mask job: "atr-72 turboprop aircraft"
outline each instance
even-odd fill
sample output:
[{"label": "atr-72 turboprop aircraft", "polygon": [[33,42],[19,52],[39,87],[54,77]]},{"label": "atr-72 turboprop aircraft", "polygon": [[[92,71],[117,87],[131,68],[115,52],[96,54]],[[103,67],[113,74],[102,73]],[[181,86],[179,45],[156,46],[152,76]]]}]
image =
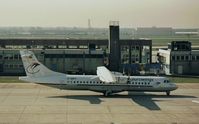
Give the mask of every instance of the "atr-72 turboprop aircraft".
[{"label": "atr-72 turboprop aircraft", "polygon": [[145,92],[143,91],[152,92],[166,92],[167,95],[170,95],[170,91],[177,89],[177,87],[174,83],[170,82],[167,78],[163,77],[153,76],[131,76],[115,75],[111,72],[105,67],[103,66],[97,67],[97,75],[70,75],[52,71],[39,62],[32,51],[25,50],[21,50],[20,52],[23,63],[25,70],[27,76],[23,77],[19,77],[19,79],[25,81],[38,83],[44,85],[48,85],[58,87],[62,89],[73,90],[88,90],[103,93],[105,97],[106,96],[113,94],[111,93],[116,93],[124,91],[140,91]]}]

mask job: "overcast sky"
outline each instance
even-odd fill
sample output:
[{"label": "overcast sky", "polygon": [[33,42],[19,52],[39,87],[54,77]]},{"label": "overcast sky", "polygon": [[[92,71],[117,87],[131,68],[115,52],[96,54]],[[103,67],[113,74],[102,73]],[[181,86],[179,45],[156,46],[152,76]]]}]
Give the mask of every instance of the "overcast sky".
[{"label": "overcast sky", "polygon": [[120,27],[149,27],[153,26],[164,27],[197,28],[199,27],[199,0],[0,0],[0,26],[44,26],[53,27],[57,26],[74,27],[88,27],[88,19],[91,19],[91,23],[92,27],[102,27],[106,28],[110,20],[116,20],[120,21]]}]

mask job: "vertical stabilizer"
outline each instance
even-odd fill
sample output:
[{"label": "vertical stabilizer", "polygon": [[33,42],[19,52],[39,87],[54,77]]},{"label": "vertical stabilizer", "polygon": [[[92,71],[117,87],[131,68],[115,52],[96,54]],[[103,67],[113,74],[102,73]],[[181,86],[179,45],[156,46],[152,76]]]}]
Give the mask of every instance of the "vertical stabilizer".
[{"label": "vertical stabilizer", "polygon": [[20,50],[20,52],[22,60],[26,74],[29,77],[41,77],[45,76],[58,75],[64,75],[61,73],[55,72],[51,70],[46,67],[41,63],[38,61],[36,57],[32,51],[24,50]]}]

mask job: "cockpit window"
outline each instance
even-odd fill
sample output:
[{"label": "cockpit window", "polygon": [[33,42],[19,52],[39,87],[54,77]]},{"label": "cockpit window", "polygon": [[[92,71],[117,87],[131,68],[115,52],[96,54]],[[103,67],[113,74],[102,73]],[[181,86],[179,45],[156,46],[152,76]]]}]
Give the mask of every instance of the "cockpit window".
[{"label": "cockpit window", "polygon": [[169,83],[169,80],[164,80],[164,83]]}]

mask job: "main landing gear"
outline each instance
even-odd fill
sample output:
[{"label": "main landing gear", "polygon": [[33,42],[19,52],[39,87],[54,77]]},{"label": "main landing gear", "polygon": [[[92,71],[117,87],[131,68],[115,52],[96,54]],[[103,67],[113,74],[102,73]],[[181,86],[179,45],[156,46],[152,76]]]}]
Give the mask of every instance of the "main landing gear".
[{"label": "main landing gear", "polygon": [[166,91],[166,95],[169,96],[170,96],[170,91]]},{"label": "main landing gear", "polygon": [[112,93],[112,91],[108,90],[104,92],[103,91],[103,95],[106,97],[111,95]]}]

